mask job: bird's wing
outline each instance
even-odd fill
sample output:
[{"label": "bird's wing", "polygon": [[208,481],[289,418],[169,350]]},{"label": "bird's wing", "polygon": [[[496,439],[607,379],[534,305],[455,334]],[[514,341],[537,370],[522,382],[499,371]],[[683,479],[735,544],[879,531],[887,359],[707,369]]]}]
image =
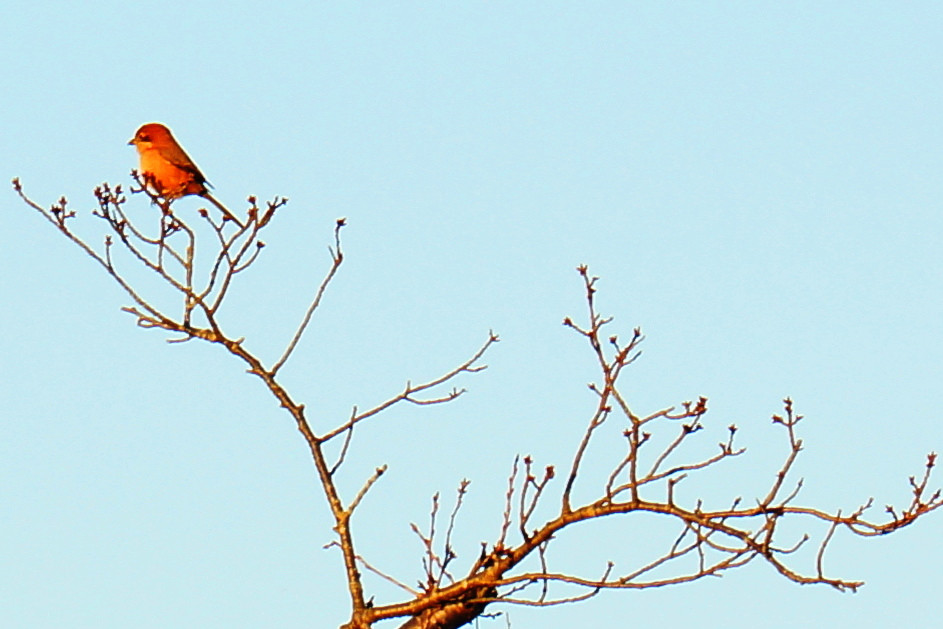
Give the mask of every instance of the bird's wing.
[{"label": "bird's wing", "polygon": [[192,174],[197,182],[202,183],[207,183],[205,177],[195,164],[178,144],[172,143],[171,145],[159,147],[158,151],[161,156],[176,167]]}]

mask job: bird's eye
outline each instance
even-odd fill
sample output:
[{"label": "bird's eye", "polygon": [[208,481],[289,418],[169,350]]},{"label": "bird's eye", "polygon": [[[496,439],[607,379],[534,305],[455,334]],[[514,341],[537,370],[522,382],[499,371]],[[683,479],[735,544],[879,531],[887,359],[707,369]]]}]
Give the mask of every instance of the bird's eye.
[{"label": "bird's eye", "polygon": [[150,141],[150,139],[148,135],[144,134],[140,134],[139,136],[139,140],[146,142]]}]

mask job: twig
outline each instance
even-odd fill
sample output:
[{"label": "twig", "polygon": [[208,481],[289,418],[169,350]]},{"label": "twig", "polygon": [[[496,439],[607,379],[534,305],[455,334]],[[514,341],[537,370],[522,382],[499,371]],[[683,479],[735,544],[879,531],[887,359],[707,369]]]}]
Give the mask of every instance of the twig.
[{"label": "twig", "polygon": [[319,306],[324,293],[343,261],[343,254],[341,248],[340,231],[346,224],[346,219],[341,218],[336,221],[334,232],[335,240],[335,249],[331,251],[333,263],[318,289],[301,322],[287,347],[281,356],[271,368],[270,372],[275,375],[289,358],[307,327],[315,311]]}]

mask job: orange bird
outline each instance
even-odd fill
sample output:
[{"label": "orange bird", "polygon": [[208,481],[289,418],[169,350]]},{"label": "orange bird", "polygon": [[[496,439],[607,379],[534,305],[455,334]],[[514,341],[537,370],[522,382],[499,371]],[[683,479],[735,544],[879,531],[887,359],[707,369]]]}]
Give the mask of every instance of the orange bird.
[{"label": "orange bird", "polygon": [[176,141],[168,128],[160,123],[148,123],[139,128],[129,143],[137,149],[140,159],[140,175],[148,186],[169,202],[187,195],[197,195],[207,199],[219,208],[225,216],[241,227],[242,223],[211,195],[208,189],[210,185],[203,174]]}]

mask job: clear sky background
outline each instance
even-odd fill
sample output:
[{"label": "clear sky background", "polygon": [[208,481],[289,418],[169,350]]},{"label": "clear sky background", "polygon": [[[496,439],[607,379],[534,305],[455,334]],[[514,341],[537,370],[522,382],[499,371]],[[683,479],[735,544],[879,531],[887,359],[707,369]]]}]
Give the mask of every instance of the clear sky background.
[{"label": "clear sky background", "polygon": [[[248,194],[292,199],[267,232],[265,257],[235,288],[223,324],[269,361],[280,353],[326,268],[334,219],[346,215],[346,262],[284,378],[318,429],[341,423],[353,405],[368,406],[460,363],[495,329],[503,339],[487,356],[488,371],[461,380],[469,394],[447,407],[398,409],[358,432],[341,485],[349,497],[378,464],[390,464],[353,523],[361,554],[408,583],[421,577],[421,548],[408,523],[426,523],[431,495],[441,491],[447,507],[461,478],[473,481],[455,538],[463,569],[497,535],[506,480],[515,454],[532,454],[538,463],[566,467],[594,404],[586,383],[598,377],[587,345],[560,324],[564,316],[585,317],[578,263],[601,275],[599,305],[624,337],[638,324],[648,337],[624,387],[639,413],[706,395],[712,408],[691,458],[713,450],[734,422],[749,453],[678,489],[689,505],[700,495],[713,507],[762,494],[787,451],[783,435],[768,420],[788,394],[801,413],[803,504],[847,512],[872,495],[878,507],[908,502],[907,475],[921,473],[926,452],[943,449],[943,424],[938,416],[943,355],[943,8],[937,3],[622,2],[410,3],[9,2],[1,22],[0,172],[46,206],[65,194],[83,214],[79,229],[99,243],[91,190],[102,181],[127,185],[137,157],[126,142],[144,121],[166,122],[216,187],[218,197],[236,208]],[[220,349],[203,344],[171,345],[118,310],[129,301],[95,265],[10,192],[0,195],[0,417],[0,624],[6,627],[336,627],[346,619],[348,602],[326,510],[303,439],[260,383]],[[608,593],[575,607],[508,609],[513,629],[641,626],[745,627],[931,625],[939,620],[942,513],[911,528],[871,541],[840,535],[826,563],[829,574],[868,582],[856,595],[791,584],[760,562],[718,579],[658,590]],[[611,557],[624,572],[677,525],[624,518],[576,529],[561,538],[550,567],[595,577]],[[615,425],[580,491],[586,500],[608,470],[619,432]],[[399,595],[382,583],[367,581],[381,604]],[[814,571],[808,552],[796,565]],[[134,197],[140,217],[152,210]],[[478,625],[505,628],[504,618]]]}]

